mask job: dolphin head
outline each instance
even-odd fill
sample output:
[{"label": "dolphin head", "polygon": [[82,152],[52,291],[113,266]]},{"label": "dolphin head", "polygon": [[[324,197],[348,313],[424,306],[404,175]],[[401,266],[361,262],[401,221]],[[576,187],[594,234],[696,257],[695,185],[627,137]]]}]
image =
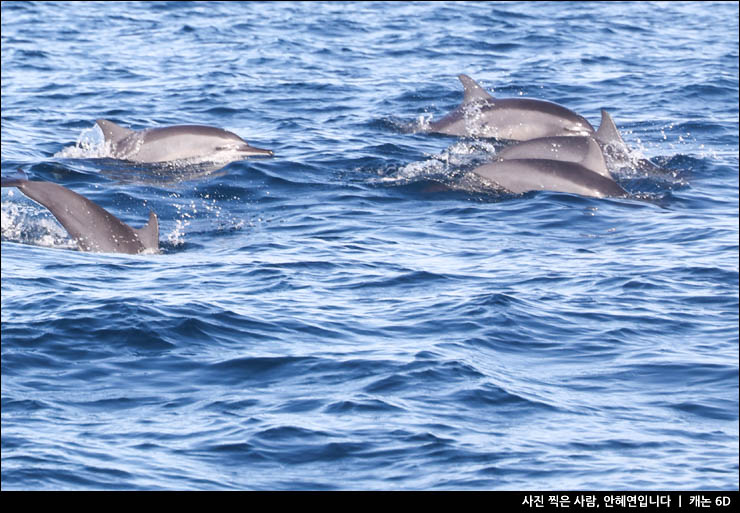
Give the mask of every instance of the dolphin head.
[{"label": "dolphin head", "polygon": [[225,132],[235,137],[216,147],[216,151],[235,151],[244,156],[273,156],[274,154],[273,150],[259,148],[252,146],[235,134],[229,132]]}]

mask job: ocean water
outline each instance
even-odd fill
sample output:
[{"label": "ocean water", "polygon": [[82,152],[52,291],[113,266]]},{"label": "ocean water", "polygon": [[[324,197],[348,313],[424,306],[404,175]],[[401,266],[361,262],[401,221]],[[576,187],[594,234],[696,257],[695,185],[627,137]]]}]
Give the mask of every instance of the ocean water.
[{"label": "ocean water", "polygon": [[[738,489],[738,4],[734,2],[657,3],[237,2],[214,3],[2,2],[2,173],[59,183],[88,197],[135,227],[144,224],[151,208],[160,218],[161,252],[136,256],[79,252],[47,210],[12,188],[2,189],[2,489],[206,489],[347,490]],[[606,107],[635,153],[661,166],[658,172],[623,164],[611,170],[630,197],[599,199],[552,192],[506,195],[474,184],[469,171],[504,146],[501,141],[426,134],[422,127],[457,106],[462,97],[458,74],[468,74],[497,96],[539,98],[561,103],[598,125],[600,109]],[[134,128],[194,123],[225,127],[276,156],[232,163],[218,170],[135,168],[107,157],[93,122],[100,117]]]}]

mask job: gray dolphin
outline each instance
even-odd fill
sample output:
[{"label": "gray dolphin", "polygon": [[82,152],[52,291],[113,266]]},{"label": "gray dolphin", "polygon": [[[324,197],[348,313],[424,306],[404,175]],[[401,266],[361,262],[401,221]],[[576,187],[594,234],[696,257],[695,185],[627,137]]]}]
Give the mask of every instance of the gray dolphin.
[{"label": "gray dolphin", "polygon": [[497,156],[499,160],[525,159],[537,159],[558,160],[577,163],[609,179],[613,178],[607,167],[604,151],[613,149],[628,150],[612,119],[605,109],[601,110],[602,117],[600,127],[593,135],[583,136],[555,136],[533,139],[515,144],[505,148],[499,152]]},{"label": "gray dolphin", "polygon": [[544,190],[579,194],[586,196],[601,197],[610,196],[623,197],[629,194],[613,180],[597,173],[577,163],[557,160],[543,159],[515,159],[513,160],[502,160],[477,167],[472,171],[477,175],[513,193],[519,194],[530,191]]},{"label": "gray dolphin", "polygon": [[150,212],[148,223],[143,228],[136,229],[129,226],[90,200],[62,186],[49,182],[12,178],[1,178],[1,187],[16,187],[27,196],[47,208],[60,222],[82,251],[135,254],[149,249],[158,250],[159,229],[157,216],[154,212]]},{"label": "gray dolphin", "polygon": [[583,117],[558,104],[542,100],[526,98],[515,98],[497,99],[493,97],[467,75],[462,74],[458,76],[464,87],[464,96],[462,104],[440,120],[430,124],[428,132],[439,133],[450,135],[489,137],[522,141],[537,138],[555,136],[588,135],[595,133],[593,126]]},{"label": "gray dolphin", "polygon": [[512,145],[500,151],[497,156],[499,160],[534,159],[556,160],[576,163],[603,176],[611,179],[602,150],[596,139],[590,136],[555,136],[551,137],[539,138]]},{"label": "gray dolphin", "polygon": [[184,125],[155,128],[140,131],[136,131],[122,127],[110,121],[99,119],[95,122],[102,130],[106,143],[110,144],[112,156],[117,159],[143,163],[165,162],[178,160],[223,161],[233,162],[251,156],[273,156],[273,151],[252,147],[236,134],[219,128],[199,125]]}]

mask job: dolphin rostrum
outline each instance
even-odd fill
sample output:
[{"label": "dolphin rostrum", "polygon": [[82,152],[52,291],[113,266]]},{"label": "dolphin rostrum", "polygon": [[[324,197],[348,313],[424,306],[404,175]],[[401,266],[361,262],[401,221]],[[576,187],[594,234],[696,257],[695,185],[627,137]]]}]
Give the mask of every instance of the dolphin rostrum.
[{"label": "dolphin rostrum", "polygon": [[472,171],[477,175],[513,193],[518,194],[530,191],[544,190],[579,194],[584,196],[603,197],[610,196],[623,197],[628,195],[626,191],[613,180],[597,173],[577,163],[557,160],[541,159],[514,159],[512,160],[502,160],[477,167]]},{"label": "dolphin rostrum", "polygon": [[158,250],[159,229],[157,216],[154,212],[150,212],[148,223],[143,228],[136,229],[129,226],[92,201],[60,185],[43,181],[31,181],[24,179],[2,177],[1,187],[16,187],[27,196],[47,208],[63,226],[82,251],[135,254],[147,250]]},{"label": "dolphin rostrum", "polygon": [[199,125],[184,125],[154,128],[138,131],[125,128],[105,119],[98,119],[96,123],[102,131],[106,142],[110,144],[110,150],[113,158],[142,163],[150,163],[186,160],[199,161],[238,161],[250,156],[273,156],[273,151],[253,147],[234,133],[219,128]]},{"label": "dolphin rostrum", "polygon": [[583,117],[558,104],[542,100],[527,98],[513,98],[497,99],[493,97],[467,75],[462,74],[458,76],[464,87],[464,96],[462,104],[440,120],[431,123],[427,132],[440,133],[450,135],[488,137],[522,141],[537,138],[555,136],[590,135],[595,132],[593,126]]}]

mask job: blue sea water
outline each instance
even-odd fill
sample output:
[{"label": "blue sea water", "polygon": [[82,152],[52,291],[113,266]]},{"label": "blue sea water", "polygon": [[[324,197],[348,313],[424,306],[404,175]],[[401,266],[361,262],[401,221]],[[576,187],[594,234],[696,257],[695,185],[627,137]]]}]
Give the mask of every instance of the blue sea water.
[{"label": "blue sea water", "polygon": [[[738,489],[738,3],[240,2],[207,3],[2,2],[2,172],[59,183],[88,197],[135,227],[145,223],[150,208],[159,214],[162,252],[135,256],[79,252],[49,212],[14,189],[2,189],[2,489],[475,489]],[[561,103],[598,125],[601,107],[610,111],[629,146],[664,169],[650,173],[628,165],[612,171],[631,197],[599,199],[552,192],[506,195],[472,185],[469,171],[502,147],[496,141],[425,134],[420,128],[454,108],[463,97],[457,74],[466,73],[498,96],[539,98]],[[225,127],[276,156],[232,163],[217,172],[133,169],[105,157],[93,124],[100,117],[134,128],[191,123]]]}]

